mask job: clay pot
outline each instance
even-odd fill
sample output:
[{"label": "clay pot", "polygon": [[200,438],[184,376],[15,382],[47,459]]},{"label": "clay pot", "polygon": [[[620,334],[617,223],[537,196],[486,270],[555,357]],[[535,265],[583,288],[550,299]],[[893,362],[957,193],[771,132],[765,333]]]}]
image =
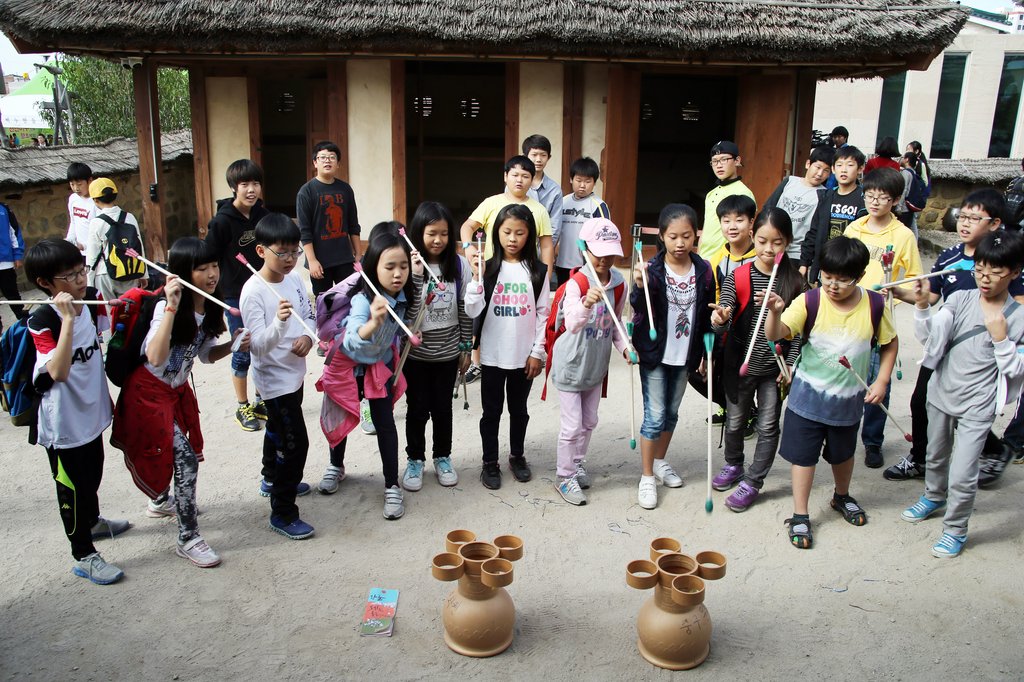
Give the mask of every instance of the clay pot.
[{"label": "clay pot", "polygon": [[725,576],[726,572],[726,559],[724,555],[720,553],[712,551],[702,551],[695,556],[698,563],[698,575],[705,580],[716,580]]},{"label": "clay pot", "polygon": [[476,535],[472,531],[460,529],[458,530],[453,530],[446,534],[445,546],[447,552],[453,553],[457,553],[459,549],[462,545],[476,540]]},{"label": "clay pot", "polygon": [[659,584],[663,587],[670,589],[672,581],[675,577],[682,575],[692,575],[696,574],[699,566],[696,559],[688,555],[677,553],[662,554],[656,561],[656,564],[659,570]]},{"label": "clay pot", "polygon": [[703,603],[692,605],[680,605],[673,597],[674,593],[683,601],[692,600],[692,594],[682,589],[690,584],[690,580],[701,580],[692,576],[677,576],[674,580],[681,581],[676,589],[659,584],[654,587],[654,595],[642,605],[637,617],[638,647],[642,656],[654,665],[671,670],[683,670],[699,666],[709,654],[712,628],[709,614]]},{"label": "clay pot", "polygon": [[672,598],[675,603],[684,607],[690,607],[704,603],[705,585],[703,580],[696,576],[679,576],[672,581]]},{"label": "clay pot", "polygon": [[651,540],[650,547],[650,557],[651,561],[656,562],[661,555],[668,553],[677,553],[681,552],[681,545],[678,540],[666,537],[662,537]]},{"label": "clay pot", "polygon": [[659,576],[657,567],[652,561],[640,560],[636,560],[627,564],[627,576],[626,580],[628,585],[637,589],[649,589],[658,584]]},{"label": "clay pot", "polygon": [[[522,541],[514,536],[501,536],[493,543],[474,541],[475,535],[467,531],[454,531],[446,536],[446,543],[458,544],[455,556],[461,561],[462,571],[456,588],[445,600],[442,613],[445,641],[449,648],[462,655],[477,657],[493,656],[504,651],[512,642],[515,619],[515,605],[505,589],[513,580],[513,567],[511,561],[522,556]],[[435,557],[432,571],[439,580],[453,579],[455,561],[449,558],[453,554],[443,554]]]},{"label": "clay pot", "polygon": [[462,557],[457,554],[449,553],[442,553],[435,556],[432,561],[432,574],[435,579],[443,581],[450,581],[459,579],[464,574],[464,561]]}]

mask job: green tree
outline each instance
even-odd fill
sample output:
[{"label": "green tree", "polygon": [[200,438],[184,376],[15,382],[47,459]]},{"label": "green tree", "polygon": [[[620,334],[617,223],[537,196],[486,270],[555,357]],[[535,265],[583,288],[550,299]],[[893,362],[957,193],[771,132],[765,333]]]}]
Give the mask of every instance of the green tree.
[{"label": "green tree", "polygon": [[[112,137],[134,137],[136,133],[134,111],[134,99],[131,72],[117,63],[92,57],[61,55],[57,63],[63,71],[61,78],[72,94],[72,104],[77,143],[101,142]],[[166,132],[190,128],[190,112],[187,71],[162,67],[157,74],[161,131]],[[43,114],[52,121],[52,111]]]}]

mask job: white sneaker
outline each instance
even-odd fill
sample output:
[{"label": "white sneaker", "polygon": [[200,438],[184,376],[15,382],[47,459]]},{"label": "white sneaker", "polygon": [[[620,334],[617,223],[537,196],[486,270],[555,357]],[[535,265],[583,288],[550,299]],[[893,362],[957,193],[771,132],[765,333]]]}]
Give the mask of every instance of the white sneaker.
[{"label": "white sneaker", "polygon": [[179,543],[176,548],[176,554],[181,557],[188,559],[195,565],[202,568],[207,568],[216,566],[221,563],[221,559],[209,546],[202,537],[197,535],[191,540],[183,545]]},{"label": "white sneaker", "polygon": [[404,504],[404,499],[402,489],[396,485],[386,489],[385,494],[385,500],[383,513],[384,519],[393,520],[403,517],[405,511]]},{"label": "white sneaker", "polygon": [[147,517],[154,518],[172,517],[176,516],[175,500],[173,495],[169,495],[163,503],[158,503],[154,500],[149,501],[145,512]]},{"label": "white sneaker", "polygon": [[641,507],[645,509],[655,509],[658,501],[657,486],[656,481],[648,478],[642,477],[639,484],[638,491],[638,502]]},{"label": "white sneaker", "polygon": [[677,488],[682,487],[683,481],[669,464],[663,459],[659,460],[655,459],[653,469],[655,478],[665,486],[671,488]]},{"label": "white sneaker", "polygon": [[408,459],[406,468],[403,474],[401,485],[405,490],[412,491],[419,491],[422,487],[422,476],[424,468],[424,462],[421,460]]},{"label": "white sneaker", "polygon": [[444,457],[433,459],[433,467],[439,484],[445,487],[452,487],[458,484],[458,475],[453,466],[450,457]]},{"label": "white sneaker", "polygon": [[360,402],[360,423],[361,429],[365,434],[372,435],[376,435],[376,430],[373,424],[368,399],[363,398]]},{"label": "white sneaker", "polygon": [[334,493],[338,490],[340,482],[346,478],[344,465],[338,466],[328,465],[318,486],[318,489],[321,494],[329,495]]},{"label": "white sneaker", "polygon": [[107,563],[98,553],[95,552],[74,563],[72,570],[74,575],[88,579],[95,584],[104,585],[115,583],[125,576],[123,571],[115,565]]}]

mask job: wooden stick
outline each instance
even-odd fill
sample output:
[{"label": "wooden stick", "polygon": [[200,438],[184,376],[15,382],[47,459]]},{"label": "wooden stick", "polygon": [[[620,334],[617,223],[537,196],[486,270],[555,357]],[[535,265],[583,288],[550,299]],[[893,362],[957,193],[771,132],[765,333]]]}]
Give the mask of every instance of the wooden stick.
[{"label": "wooden stick", "polygon": [[[418,334],[425,318],[428,303],[433,290],[433,282],[428,282],[420,309],[414,321],[413,328]],[[413,344],[409,343],[403,349],[398,364],[394,372],[396,379],[400,374],[408,357],[410,351]]]},{"label": "wooden stick", "polygon": [[642,277],[644,289],[644,294],[649,324],[649,336],[652,341],[656,340],[657,336],[657,332],[655,328],[655,322],[653,318],[652,305],[650,298],[648,287],[648,278],[642,252],[642,242],[638,239],[635,244],[634,248],[638,257],[638,262]]},{"label": "wooden stick", "polygon": [[616,326],[622,338],[626,339],[633,361],[636,362],[637,356],[635,349],[632,344],[631,337],[627,335],[622,323],[608,297],[606,289],[601,283],[595,269],[586,254],[586,244],[585,240],[579,239],[577,243],[583,255],[585,265],[596,282],[604,302],[609,312],[613,322]]},{"label": "wooden stick", "polygon": [[882,284],[877,284],[872,287],[874,291],[880,291],[892,287],[914,282],[921,280],[942,276],[960,271],[962,269],[956,268],[951,268],[936,272],[924,274]]},{"label": "wooden stick", "polygon": [[[902,431],[906,441],[913,443],[913,437],[898,423],[884,404],[880,402],[877,405],[885,414],[888,418],[898,429]],[[846,356],[841,356],[838,361],[843,366],[850,371],[856,379],[865,390],[870,390],[868,385],[853,368]]]},{"label": "wooden stick", "polygon": [[772,292],[778,269],[785,252],[780,252],[776,256],[769,280],[753,331],[751,336],[750,341],[744,360],[740,367],[739,372],[740,376],[746,376],[748,369],[748,365],[753,351],[757,336],[763,322],[768,305],[768,298]]},{"label": "wooden stick", "polygon": [[[418,347],[422,342],[420,338],[413,333],[392,308],[388,304],[387,310],[391,316],[398,324],[408,337],[411,344]],[[376,296],[381,296],[380,292],[369,278],[364,271],[361,263],[356,263],[355,268],[366,284]]]},{"label": "wooden stick", "polygon": [[712,481],[713,465],[712,461],[713,441],[712,433],[713,429],[713,387],[712,354],[716,335],[712,332],[706,332],[703,338],[706,354],[707,396],[707,495],[705,505],[706,512],[711,513],[713,509],[712,490]]},{"label": "wooden stick", "polygon": [[[239,309],[230,306],[187,281],[179,277],[179,281],[183,287],[187,288],[226,310],[231,314],[237,317],[241,317],[241,313]],[[155,270],[171,277],[174,273],[147,259],[133,249],[127,249],[125,252],[127,256],[140,260]]]},{"label": "wooden stick", "polygon": [[[0,304],[13,305],[33,305],[56,304],[55,299],[40,299],[38,300],[0,300]],[[71,304],[80,305],[116,305],[120,303],[120,299],[113,299],[108,301],[104,300],[74,300],[70,301]]]},{"label": "wooden stick", "polygon": [[425,260],[408,237],[404,228],[400,228],[399,233],[405,240],[422,264],[425,271],[438,289],[444,291],[445,285],[434,274]]},{"label": "wooden stick", "polygon": [[[273,287],[248,261],[242,253],[236,254],[236,259],[247,267],[252,273],[273,295],[281,300],[288,300],[279,294]],[[313,336],[315,346],[318,342],[319,337],[316,333],[301,316],[293,312],[292,317],[298,321],[307,332]]]}]

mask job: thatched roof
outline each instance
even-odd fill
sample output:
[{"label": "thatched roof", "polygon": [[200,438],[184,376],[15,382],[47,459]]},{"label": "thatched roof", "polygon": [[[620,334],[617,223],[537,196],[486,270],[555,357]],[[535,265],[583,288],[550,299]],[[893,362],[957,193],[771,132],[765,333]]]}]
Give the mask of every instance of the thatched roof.
[{"label": "thatched roof", "polygon": [[[24,147],[16,149],[0,148],[0,192],[9,192],[31,187],[65,182],[68,164],[76,161],[88,164],[96,177],[134,172],[138,169],[138,152],[135,138],[113,138],[103,143],[83,145],[70,145],[47,147]],[[170,162],[184,156],[191,156],[193,151],[190,129],[162,134],[161,147],[163,162]]]},{"label": "thatched roof", "polygon": [[929,159],[928,164],[932,179],[953,180],[973,184],[985,184],[992,185],[1003,184],[1012,179],[1022,175],[1021,159],[999,158],[986,158],[984,159],[965,159],[951,160]]},{"label": "thatched roof", "polygon": [[215,54],[294,55],[349,54],[438,55],[664,60],[709,63],[785,62],[838,64],[850,71],[860,64],[921,62],[951,44],[970,12],[949,0],[833,0],[388,0],[107,0],[99,3],[77,0],[0,0],[0,26],[22,51],[59,50],[72,53],[202,55]]}]

